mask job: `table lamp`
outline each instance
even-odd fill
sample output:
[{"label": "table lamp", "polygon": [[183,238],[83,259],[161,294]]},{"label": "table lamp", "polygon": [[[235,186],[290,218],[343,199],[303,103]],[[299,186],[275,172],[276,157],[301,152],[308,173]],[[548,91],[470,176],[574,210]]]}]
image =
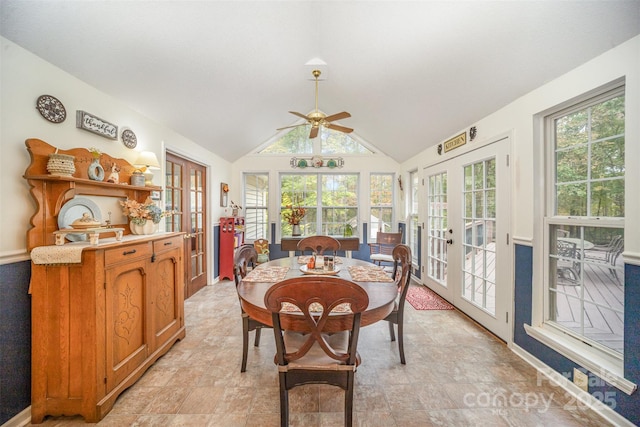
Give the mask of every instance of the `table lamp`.
[{"label": "table lamp", "polygon": [[138,158],[134,164],[134,166],[140,169],[144,173],[145,179],[145,186],[153,186],[153,174],[150,169],[160,169],[160,165],[156,156],[155,153],[148,151],[144,151],[140,153]]}]

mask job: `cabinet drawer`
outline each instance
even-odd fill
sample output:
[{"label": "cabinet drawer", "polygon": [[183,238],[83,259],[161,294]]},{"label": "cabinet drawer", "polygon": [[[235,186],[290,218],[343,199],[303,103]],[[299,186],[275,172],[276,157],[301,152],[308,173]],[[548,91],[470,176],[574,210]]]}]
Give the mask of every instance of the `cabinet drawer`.
[{"label": "cabinet drawer", "polygon": [[105,266],[113,265],[117,263],[126,262],[142,258],[150,258],[152,253],[152,247],[150,242],[124,246],[113,249],[109,249],[105,251]]},{"label": "cabinet drawer", "polygon": [[183,235],[178,235],[180,236],[176,236],[159,240],[153,241],[153,252],[157,254],[162,252],[181,247],[181,243],[184,239]]}]

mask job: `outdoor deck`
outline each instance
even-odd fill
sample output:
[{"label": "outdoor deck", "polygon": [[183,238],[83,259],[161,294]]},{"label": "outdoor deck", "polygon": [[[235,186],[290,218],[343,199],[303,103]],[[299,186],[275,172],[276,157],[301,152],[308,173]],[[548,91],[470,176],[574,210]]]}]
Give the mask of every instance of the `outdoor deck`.
[{"label": "outdoor deck", "polygon": [[[591,261],[589,251],[585,251],[585,257],[581,265],[581,270],[577,278],[570,280],[559,268],[557,278],[557,292],[551,292],[556,295],[556,323],[577,332],[616,351],[623,352],[624,281],[624,265],[621,257],[618,258],[613,268],[603,263]],[[469,266],[474,265],[474,275],[465,274],[466,297],[489,312],[495,312],[495,254],[493,244],[488,244],[487,251],[468,254],[464,262]],[[584,300],[584,310],[581,306],[581,294]],[[483,297],[485,282],[487,286],[483,301]],[[488,281],[482,282],[481,277],[486,277]],[[485,255],[487,263],[482,263]],[[486,264],[486,271],[482,270]]]}]

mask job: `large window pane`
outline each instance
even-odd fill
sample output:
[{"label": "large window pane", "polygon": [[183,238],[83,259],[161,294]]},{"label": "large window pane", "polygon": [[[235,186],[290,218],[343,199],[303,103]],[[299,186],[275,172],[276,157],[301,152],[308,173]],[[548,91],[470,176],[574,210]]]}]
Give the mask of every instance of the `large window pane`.
[{"label": "large window pane", "polygon": [[549,144],[555,155],[550,168],[555,196],[547,218],[549,243],[547,250],[548,279],[547,296],[548,321],[584,342],[623,354],[624,308],[624,267],[621,257],[624,247],[624,208],[625,176],[624,97],[621,88],[575,107],[566,114],[560,113],[546,122],[552,124],[554,138]]}]

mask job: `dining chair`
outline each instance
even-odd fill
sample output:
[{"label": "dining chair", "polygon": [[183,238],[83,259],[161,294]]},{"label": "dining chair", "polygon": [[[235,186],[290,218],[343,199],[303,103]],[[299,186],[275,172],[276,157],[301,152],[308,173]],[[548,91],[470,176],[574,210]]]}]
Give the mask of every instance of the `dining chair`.
[{"label": "dining chair", "polygon": [[[285,280],[271,287],[265,295],[265,307],[271,312],[276,346],[276,359],[279,375],[281,426],[287,427],[289,418],[288,391],[295,387],[308,384],[327,384],[339,387],[345,391],[345,426],[352,427],[353,400],[355,372],[361,361],[357,351],[361,314],[368,307],[369,301],[366,291],[356,283],[337,277],[302,276]],[[336,332],[334,329],[330,335],[326,330],[328,317],[333,309],[346,303],[350,305],[350,313],[338,314],[346,317]],[[299,311],[299,315],[285,311],[283,303],[288,303]],[[285,321],[292,315],[296,316],[295,323]]]},{"label": "dining chair", "polygon": [[265,239],[256,239],[254,242],[254,247],[257,253],[258,259],[257,263],[263,263],[269,261],[269,241]]},{"label": "dining chair", "polygon": [[307,250],[314,252],[318,255],[323,255],[325,251],[333,251],[333,256],[340,248],[340,242],[336,239],[330,236],[323,235],[313,236],[306,237],[300,240],[297,245],[297,249],[303,253]]},{"label": "dining chair", "polygon": [[[247,274],[249,266],[257,266],[257,252],[253,246],[249,245],[243,245],[237,249],[234,258],[234,277],[236,289],[241,281]],[[243,350],[241,368],[241,372],[245,372],[247,363],[248,353],[249,331],[255,331],[255,337],[254,346],[258,347],[260,342],[262,328],[269,328],[271,327],[251,318],[242,308],[240,304],[243,329]]]},{"label": "dining chair", "polygon": [[404,309],[407,293],[410,285],[411,277],[411,265],[412,259],[410,247],[404,244],[400,244],[395,246],[392,252],[394,263],[393,271],[392,275],[398,288],[398,296],[395,301],[393,310],[384,320],[388,321],[391,341],[395,341],[394,325],[397,325],[398,344],[401,363],[406,364],[404,349],[404,339],[403,335],[404,317]]},{"label": "dining chair", "polygon": [[611,275],[618,280],[618,276],[616,268],[617,259],[622,253],[624,249],[624,238],[618,235],[613,237],[608,244],[602,245],[594,245],[593,248],[584,251],[586,260],[587,258],[591,263],[603,264],[608,268]]},{"label": "dining chair", "polygon": [[559,238],[556,242],[556,253],[558,257],[556,266],[558,277],[559,278],[567,280],[571,284],[578,284],[580,275],[580,253],[577,249],[577,245],[575,243],[566,241]]},{"label": "dining chair", "polygon": [[402,232],[377,232],[376,238],[376,242],[369,243],[370,253],[370,258],[373,263],[380,265],[383,263],[388,264],[393,264],[394,262],[392,252],[395,246],[402,243]]}]

